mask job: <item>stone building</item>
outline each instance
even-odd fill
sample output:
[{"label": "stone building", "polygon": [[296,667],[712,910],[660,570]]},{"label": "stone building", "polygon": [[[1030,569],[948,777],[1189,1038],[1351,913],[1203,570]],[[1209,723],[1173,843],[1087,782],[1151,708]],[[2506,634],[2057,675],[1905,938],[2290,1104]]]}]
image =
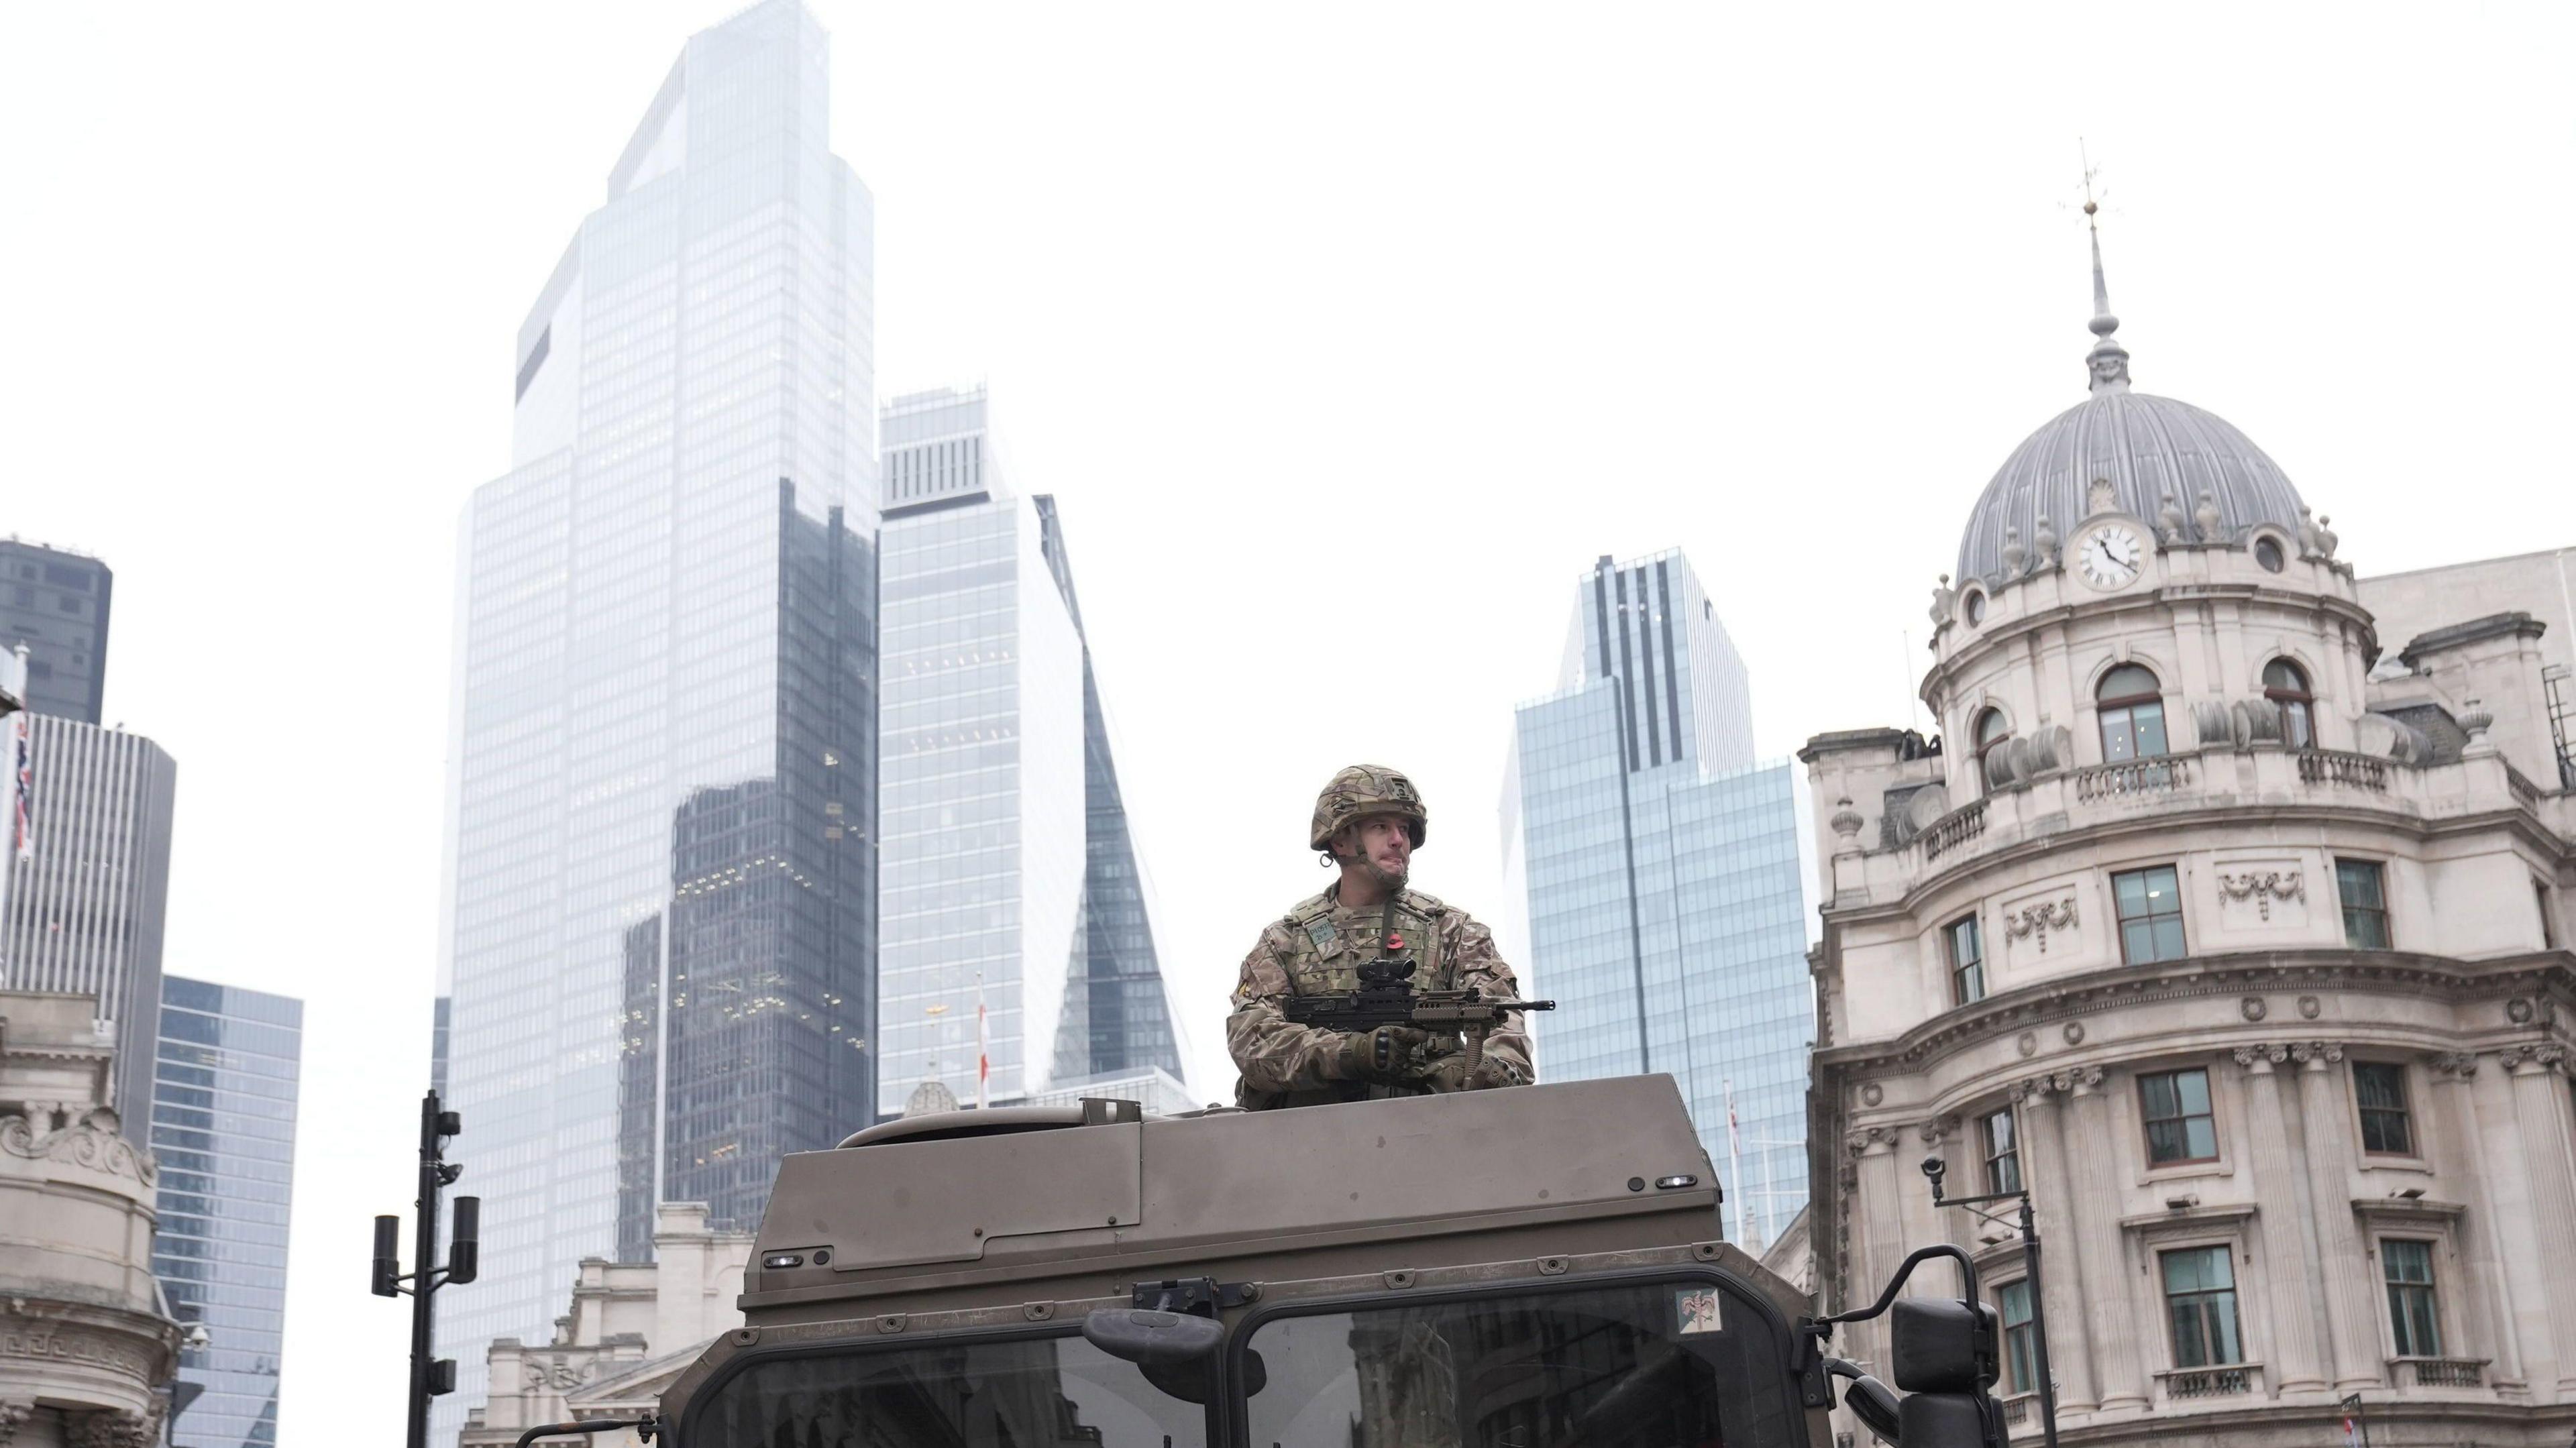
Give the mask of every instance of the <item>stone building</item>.
[{"label": "stone building", "polygon": [[167,1311],[151,1268],[156,1162],[122,1134],[110,1100],[114,1046],[94,995],[0,991],[0,1443],[19,1448],[136,1448],[159,1443],[183,1331]]},{"label": "stone building", "polygon": [[[488,1347],[489,1391],[483,1406],[468,1413],[459,1448],[507,1448],[530,1426],[578,1419],[635,1418],[656,1408],[660,1394],[697,1358],[716,1335],[743,1322],[737,1306],[754,1234],[710,1225],[704,1203],[662,1203],[658,1208],[650,1263],[612,1263],[596,1257],[581,1261],[569,1313],[557,1318],[553,1341],[537,1346],[504,1336]],[[632,1432],[591,1439],[602,1448],[622,1448],[637,1441]]]},{"label": "stone building", "polygon": [[[1911,1246],[1947,1239],[1972,1251],[2006,1329],[2004,1403],[2016,1439],[2039,1434],[2033,1307],[2042,1308],[2067,1442],[2131,1442],[2183,1432],[2215,1445],[2340,1442],[2347,1399],[2375,1443],[2562,1445],[2576,1422],[2576,1125],[2567,1067],[2576,1017],[2576,798],[2561,786],[2541,681],[2544,622],[2465,598],[2407,638],[2384,638],[2332,530],[2253,441],[2207,411],[2134,391],[2101,281],[2097,242],[2090,396],[2023,442],[1970,510],[1955,572],[1934,592],[1932,665],[1920,688],[1944,738],[1880,729],[1818,735],[1805,747],[1825,874],[1811,1122],[1818,1287],[1838,1307],[1866,1303]],[[1941,1157],[1951,1196],[2028,1188],[2047,1250],[2037,1303],[2010,1225],[1935,1205],[1920,1163]],[[1884,1359],[1884,1342],[1864,1331],[1845,1348]]]}]

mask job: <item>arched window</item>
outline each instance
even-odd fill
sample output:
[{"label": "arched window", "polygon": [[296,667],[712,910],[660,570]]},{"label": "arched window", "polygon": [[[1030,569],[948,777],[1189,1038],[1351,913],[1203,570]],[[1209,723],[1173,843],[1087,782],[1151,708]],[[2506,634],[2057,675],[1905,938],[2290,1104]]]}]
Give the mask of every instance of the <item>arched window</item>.
[{"label": "arched window", "polygon": [[2150,670],[2132,663],[2113,668],[2102,680],[2096,693],[2104,762],[2115,764],[2142,758],[2159,757],[2168,753],[2163,704],[2157,679]]},{"label": "arched window", "polygon": [[2009,728],[2001,709],[1989,708],[1980,715],[1974,729],[1974,748],[1981,793],[1990,793],[1995,785],[1987,770],[1988,754],[2008,738]]},{"label": "arched window", "polygon": [[2279,709],[2282,720],[2284,741],[2290,748],[2304,749],[2314,747],[2313,718],[2313,698],[2307,677],[2296,664],[2286,659],[2276,659],[2265,666],[2263,674],[2265,697]]}]

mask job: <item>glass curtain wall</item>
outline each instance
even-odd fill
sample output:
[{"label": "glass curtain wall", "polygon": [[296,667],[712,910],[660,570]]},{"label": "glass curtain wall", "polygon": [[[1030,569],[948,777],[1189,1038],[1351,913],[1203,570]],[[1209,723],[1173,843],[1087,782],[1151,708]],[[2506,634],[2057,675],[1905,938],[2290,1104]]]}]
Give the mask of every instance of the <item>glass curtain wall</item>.
[{"label": "glass curtain wall", "polygon": [[182,1351],[178,1380],[199,1390],[176,1417],[170,1441],[179,1448],[249,1448],[276,1443],[292,1170],[300,1071],[301,1003],[292,998],[164,976],[154,1066],[151,1148],[159,1162],[153,1264],[177,1320],[205,1328],[206,1346]]},{"label": "glass curtain wall", "polygon": [[778,1152],[827,1145],[872,1119],[876,505],[871,199],[828,144],[828,38],[796,0],[768,0],[689,40],[520,333],[514,471],[477,491],[463,521],[451,778],[448,1083],[466,1130],[451,1151],[485,1201],[483,1281],[441,1303],[440,1354],[459,1360],[460,1391],[437,1404],[440,1439],[482,1398],[485,1344],[500,1334],[545,1341],[581,1258],[646,1248],[653,1201],[700,1198],[744,1228],[756,1221]]},{"label": "glass curtain wall", "polygon": [[1673,1074],[1729,1194],[1728,1228],[1759,1248],[1794,1219],[1806,1196],[1804,1088],[1813,1012],[1805,955],[1807,915],[1798,780],[1789,764],[1754,765],[1745,672],[1684,558],[1669,553],[1634,564],[1603,563],[1580,585],[1564,689],[1517,711],[1515,754],[1505,805],[1527,916],[1526,991],[1559,1001],[1553,1015],[1535,1019],[1542,1080],[1570,1080],[1651,1072]]}]

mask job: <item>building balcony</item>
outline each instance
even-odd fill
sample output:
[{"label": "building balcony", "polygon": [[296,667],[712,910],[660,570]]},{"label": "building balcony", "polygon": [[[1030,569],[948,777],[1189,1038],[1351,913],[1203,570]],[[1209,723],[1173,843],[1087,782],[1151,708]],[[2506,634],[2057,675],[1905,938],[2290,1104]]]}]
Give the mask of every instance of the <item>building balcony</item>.
[{"label": "building balcony", "polygon": [[2212,1404],[2263,1396],[2262,1365],[2242,1362],[2237,1364],[2163,1370],[2155,1373],[2157,1402],[2160,1409]]},{"label": "building balcony", "polygon": [[2000,1399],[2007,1435],[2017,1436],[2025,1432],[2037,1433],[2041,1426],[2042,1412],[2038,1395],[2034,1392],[2016,1394]]},{"label": "building balcony", "polygon": [[2411,1356],[2388,1359],[2392,1382],[2401,1390],[2482,1390],[2485,1386],[2485,1370],[2489,1360],[2440,1357]]}]

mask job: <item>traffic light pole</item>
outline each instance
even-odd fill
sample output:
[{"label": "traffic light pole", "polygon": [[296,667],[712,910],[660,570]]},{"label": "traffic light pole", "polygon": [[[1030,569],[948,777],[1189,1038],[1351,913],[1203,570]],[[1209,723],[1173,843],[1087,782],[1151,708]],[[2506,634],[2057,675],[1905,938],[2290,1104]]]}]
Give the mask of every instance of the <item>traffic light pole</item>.
[{"label": "traffic light pole", "polygon": [[440,1287],[472,1282],[479,1272],[479,1198],[460,1195],[454,1205],[454,1228],[447,1266],[430,1267],[437,1254],[438,1209],[441,1192],[461,1175],[462,1165],[443,1162],[444,1141],[462,1131],[458,1113],[444,1110],[435,1090],[424,1094],[421,1111],[413,1260],[414,1272],[399,1273],[397,1255],[399,1218],[382,1214],[375,1219],[375,1246],[371,1292],[380,1296],[410,1295],[413,1299],[409,1385],[406,1397],[407,1448],[427,1448],[429,1399],[455,1389],[455,1361],[431,1358],[435,1293]]},{"label": "traffic light pole", "polygon": [[1942,1181],[1946,1163],[1940,1157],[1931,1157],[1922,1164],[1935,1205],[1963,1208],[1988,1221],[1999,1221],[1991,1214],[1976,1209],[1987,1204],[2011,1201],[2018,1203],[2018,1231],[2022,1239],[2025,1276],[2029,1291],[2037,1389],[2041,1407],[2044,1448],[2059,1448],[2055,1381],[2051,1369],[2041,1272],[2041,1239],[2036,1230],[2032,1205],[2028,1190],[1944,1199]]}]

